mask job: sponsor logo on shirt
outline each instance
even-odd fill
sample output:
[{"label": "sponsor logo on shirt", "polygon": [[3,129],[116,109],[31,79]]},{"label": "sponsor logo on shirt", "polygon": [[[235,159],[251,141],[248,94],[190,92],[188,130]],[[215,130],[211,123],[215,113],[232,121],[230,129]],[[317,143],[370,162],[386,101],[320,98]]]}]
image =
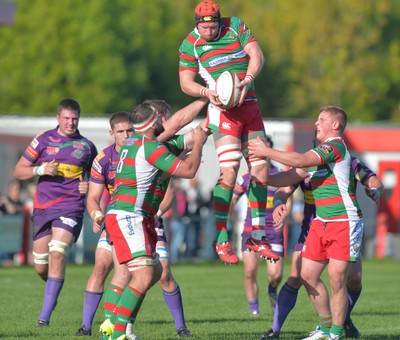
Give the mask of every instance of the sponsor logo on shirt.
[{"label": "sponsor logo on shirt", "polygon": [[211,45],[205,45],[202,47],[203,51],[207,51],[213,48],[212,47]]},{"label": "sponsor logo on shirt", "polygon": [[73,142],[73,148],[76,149],[84,150],[85,148],[85,146],[83,142]]},{"label": "sponsor logo on shirt", "polygon": [[57,147],[52,146],[48,146],[47,148],[46,146],[46,153],[49,155],[54,155],[58,153],[59,152],[59,148]]},{"label": "sponsor logo on shirt", "polygon": [[39,142],[35,137],[31,142],[31,144],[30,144],[32,148],[36,149],[36,148],[39,144]]},{"label": "sponsor logo on shirt", "polygon": [[229,130],[231,130],[231,124],[227,122],[223,122],[222,125],[222,129]]},{"label": "sponsor logo on shirt", "polygon": [[331,146],[324,144],[319,146],[318,145],[318,150],[320,150],[323,154],[328,155],[333,152],[333,148]]},{"label": "sponsor logo on shirt", "polygon": [[220,64],[225,63],[233,59],[237,59],[242,58],[246,56],[246,53],[243,49],[242,51],[232,54],[224,56],[217,58],[214,59],[209,62],[209,66],[212,67],[216,66]]},{"label": "sponsor logo on shirt", "polygon": [[326,177],[328,174],[328,170],[326,169],[321,169],[316,171],[310,172],[309,171],[309,176],[310,178],[317,177]]},{"label": "sponsor logo on shirt", "polygon": [[51,136],[49,138],[50,141],[56,143],[60,143],[61,141],[61,139],[60,138],[56,138]]}]

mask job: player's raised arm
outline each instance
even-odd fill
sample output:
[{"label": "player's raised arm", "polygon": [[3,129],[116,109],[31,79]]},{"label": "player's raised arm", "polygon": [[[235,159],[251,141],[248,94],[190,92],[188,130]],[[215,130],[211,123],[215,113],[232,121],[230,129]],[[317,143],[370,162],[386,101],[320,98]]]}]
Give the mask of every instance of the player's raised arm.
[{"label": "player's raised arm", "polygon": [[203,145],[207,138],[207,133],[199,126],[191,131],[193,140],[193,146],[192,150],[190,154],[186,159],[182,161],[175,173],[176,176],[184,178],[193,178],[198,170],[200,164]]}]

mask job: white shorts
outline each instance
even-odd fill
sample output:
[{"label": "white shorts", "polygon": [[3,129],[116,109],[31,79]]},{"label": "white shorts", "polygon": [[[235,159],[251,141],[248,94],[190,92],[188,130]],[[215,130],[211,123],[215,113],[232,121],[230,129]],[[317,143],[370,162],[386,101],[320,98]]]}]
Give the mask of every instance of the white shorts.
[{"label": "white shorts", "polygon": [[107,214],[105,224],[116,253],[119,263],[124,263],[140,256],[152,256],[156,252],[157,234],[155,230],[155,222],[154,218],[149,218],[141,216],[134,216],[131,214],[118,213],[116,214]]}]

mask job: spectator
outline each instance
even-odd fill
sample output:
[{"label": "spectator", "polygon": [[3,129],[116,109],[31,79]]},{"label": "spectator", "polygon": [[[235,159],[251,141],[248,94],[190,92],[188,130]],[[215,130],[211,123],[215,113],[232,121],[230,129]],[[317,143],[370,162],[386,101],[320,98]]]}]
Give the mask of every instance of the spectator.
[{"label": "spectator", "polygon": [[23,204],[20,197],[21,191],[21,183],[16,179],[12,179],[8,184],[8,190],[7,195],[2,195],[0,198],[0,209],[1,215],[15,215],[23,213]]},{"label": "spectator", "polygon": [[201,224],[200,210],[204,204],[204,201],[198,186],[198,180],[195,178],[189,180],[188,185],[186,192],[187,206],[187,212],[186,216],[189,218],[189,222],[187,226],[186,235],[186,256],[189,258],[194,258],[198,256],[199,244],[199,239]]},{"label": "spectator", "polygon": [[[7,194],[0,196],[0,216],[7,215],[14,216],[23,214],[23,204],[20,197],[21,190],[21,186],[19,180],[14,179],[9,181]],[[14,266],[14,258],[15,252],[6,253],[0,253],[0,260],[2,266]]]},{"label": "spectator", "polygon": [[187,211],[186,194],[182,187],[182,183],[180,179],[176,178],[173,181],[175,192],[175,199],[172,206],[172,218],[171,222],[172,238],[170,247],[170,259],[171,263],[175,263],[179,260],[182,247],[183,247],[186,233],[186,228],[189,222],[188,218],[185,216]]}]

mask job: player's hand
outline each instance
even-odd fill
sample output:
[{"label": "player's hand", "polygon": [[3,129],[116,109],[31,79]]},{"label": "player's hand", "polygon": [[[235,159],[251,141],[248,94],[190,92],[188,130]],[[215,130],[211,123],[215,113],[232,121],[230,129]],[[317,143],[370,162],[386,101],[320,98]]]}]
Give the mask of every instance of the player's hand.
[{"label": "player's hand", "polygon": [[33,168],[33,172],[35,175],[42,176],[46,175],[51,176],[53,177],[57,175],[58,169],[58,163],[53,160],[51,162],[45,163],[39,166],[37,166]]},{"label": "player's hand", "polygon": [[94,233],[99,233],[102,229],[102,225],[104,221],[105,217],[103,215],[103,217],[98,219],[94,221],[93,220],[93,224],[92,229]]},{"label": "player's hand", "polygon": [[101,211],[99,210],[95,210],[90,213],[90,217],[92,218],[93,222],[92,228],[94,233],[96,233],[100,232],[102,228],[102,224],[104,223],[105,217]]},{"label": "player's hand", "polygon": [[365,187],[365,191],[367,195],[368,196],[377,204],[379,204],[381,194],[380,192],[377,188],[373,188]]},{"label": "player's hand", "polygon": [[226,111],[226,109],[224,108],[219,100],[219,96],[216,91],[212,90],[208,90],[207,93],[207,98],[209,99],[210,103],[212,103],[215,107],[216,108],[221,111]]},{"label": "player's hand", "polygon": [[248,91],[251,84],[251,80],[248,78],[244,78],[236,87],[240,89],[241,91],[241,92],[238,104],[237,106],[240,107],[243,102],[246,96]]},{"label": "player's hand", "polygon": [[273,218],[273,224],[275,231],[279,232],[282,230],[286,220],[288,216],[288,210],[286,204],[283,203],[276,206],[272,214]]},{"label": "player's hand", "polygon": [[86,195],[88,191],[89,185],[88,181],[85,181],[81,175],[80,177],[80,181],[78,187],[79,193],[83,195]]},{"label": "player's hand", "polygon": [[269,149],[263,140],[259,137],[257,137],[257,139],[250,140],[248,145],[249,155],[250,156],[260,158],[264,158],[268,157],[268,149]]},{"label": "player's hand", "polygon": [[207,139],[208,136],[207,131],[199,126],[195,127],[197,128],[191,129],[192,140],[193,138],[194,143],[199,143],[204,144]]}]

